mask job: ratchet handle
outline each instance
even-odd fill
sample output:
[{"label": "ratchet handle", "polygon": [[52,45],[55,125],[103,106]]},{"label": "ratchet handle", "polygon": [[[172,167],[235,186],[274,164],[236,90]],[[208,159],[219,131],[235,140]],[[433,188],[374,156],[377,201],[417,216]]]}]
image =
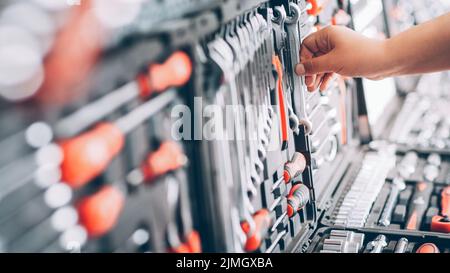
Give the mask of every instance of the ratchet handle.
[{"label": "ratchet handle", "polygon": [[432,183],[423,182],[419,182],[416,187],[415,192],[412,198],[412,204],[410,205],[408,219],[406,226],[406,230],[418,230],[421,225],[421,221],[427,207],[431,194],[433,186]]}]

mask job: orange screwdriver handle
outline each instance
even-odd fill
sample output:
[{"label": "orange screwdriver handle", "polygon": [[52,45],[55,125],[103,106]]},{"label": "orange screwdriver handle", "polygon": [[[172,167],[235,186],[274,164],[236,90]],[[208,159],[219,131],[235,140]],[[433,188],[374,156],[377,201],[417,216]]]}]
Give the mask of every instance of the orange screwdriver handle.
[{"label": "orange screwdriver handle", "polygon": [[94,194],[83,199],[78,203],[77,207],[80,219],[80,223],[85,227],[90,237],[98,237],[103,235],[110,231],[116,224],[124,206],[125,198],[124,194],[117,188],[108,184]]},{"label": "orange screwdriver handle", "polygon": [[174,248],[169,249],[168,252],[173,253],[200,253],[202,252],[201,245],[201,241],[198,232],[194,231],[192,231],[187,235],[186,240],[185,242]]},{"label": "orange screwdriver handle", "polygon": [[272,63],[276,71],[278,77],[277,82],[277,88],[276,86],[277,91],[278,101],[279,103],[280,127],[282,142],[282,147],[284,150],[287,145],[288,141],[288,130],[286,108],[284,95],[283,84],[283,67],[280,59],[277,55],[273,55],[275,56],[272,56]]},{"label": "orange screwdriver handle", "polygon": [[435,244],[431,243],[423,243],[416,251],[416,253],[440,253],[439,249],[438,248]]},{"label": "orange screwdriver handle", "polygon": [[265,209],[261,209],[253,215],[253,219],[255,223],[255,228],[252,232],[250,229],[250,226],[248,222],[241,223],[241,227],[247,235],[247,240],[244,249],[248,252],[252,252],[257,250],[260,246],[271,224],[271,219],[269,213],[269,211]]},{"label": "orange screwdriver handle", "polygon": [[442,190],[441,195],[441,215],[437,215],[433,216],[431,223],[431,227],[430,230],[435,232],[450,233],[450,217],[450,186],[448,186]]},{"label": "orange screwdriver handle", "polygon": [[187,245],[189,246],[190,252],[191,253],[202,253],[201,240],[199,233],[196,231],[191,231],[187,237]]},{"label": "orange screwdriver handle", "polygon": [[60,144],[64,157],[61,167],[62,175],[62,180],[73,188],[78,188],[84,185],[104,171],[110,162],[120,151],[124,145],[124,136],[120,130],[114,124],[108,123],[101,123],[92,130],[81,135],[71,139],[63,140]]},{"label": "orange screwdriver handle", "polygon": [[307,2],[309,2],[311,6],[307,11],[308,14],[313,16],[317,16],[322,10],[322,8],[319,4],[317,0],[307,0]]},{"label": "orange screwdriver handle", "polygon": [[142,166],[142,172],[146,181],[150,181],[158,177],[171,171],[177,170],[186,164],[186,157],[178,144],[172,141],[166,141],[161,145],[157,151],[151,153],[147,158]]},{"label": "orange screwdriver handle", "polygon": [[151,64],[148,69],[147,74],[140,75],[138,78],[138,83],[140,87],[140,94],[142,98],[146,98],[150,96],[155,92],[161,92],[171,87],[179,87],[185,85],[190,79],[192,72],[192,63],[189,57],[185,52],[179,51],[173,53],[169,59],[168,58],[164,64]]}]

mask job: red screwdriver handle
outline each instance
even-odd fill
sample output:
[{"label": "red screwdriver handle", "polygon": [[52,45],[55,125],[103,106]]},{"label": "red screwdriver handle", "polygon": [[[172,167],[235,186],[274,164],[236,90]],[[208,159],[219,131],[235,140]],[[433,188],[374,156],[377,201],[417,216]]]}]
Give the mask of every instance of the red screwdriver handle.
[{"label": "red screwdriver handle", "polygon": [[271,220],[270,216],[269,211],[265,209],[261,209],[254,214],[253,218],[255,225],[255,229],[252,231],[248,222],[242,222],[241,227],[247,235],[247,240],[244,249],[248,252],[252,252],[257,250],[260,246],[271,224]]},{"label": "red screwdriver handle", "polygon": [[450,186],[447,186],[442,190],[441,195],[441,211],[440,215],[436,215],[432,217],[431,225],[430,230],[436,232],[446,233],[450,233],[450,210],[449,212],[450,206]]},{"label": "red screwdriver handle", "polygon": [[140,93],[141,97],[146,98],[150,96],[155,92],[161,92],[171,87],[179,87],[185,85],[190,79],[192,72],[192,63],[189,57],[185,52],[177,51],[170,56],[163,64],[151,64],[148,69],[147,74],[140,75],[138,78],[138,82],[140,87]]},{"label": "red screwdriver handle", "polygon": [[192,231],[188,234],[186,242],[189,247],[190,251],[190,253],[202,253],[201,240],[199,233],[196,231]]},{"label": "red screwdriver handle", "polygon": [[151,181],[156,178],[171,171],[177,170],[186,164],[186,157],[180,147],[176,142],[171,141],[167,141],[162,143],[160,147],[156,151],[151,153],[147,158],[142,166],[142,172],[146,181]]},{"label": "red screwdriver handle", "polygon": [[311,6],[307,11],[308,14],[313,16],[317,16],[322,10],[322,6],[320,4],[319,6],[318,0],[307,0],[307,2],[309,2]]},{"label": "red screwdriver handle", "polygon": [[441,193],[441,215],[450,217],[450,186],[448,186],[444,188]]},{"label": "red screwdriver handle", "polygon": [[170,253],[200,253],[202,252],[200,236],[197,231],[191,231],[186,237],[186,241],[175,248],[168,249]]},{"label": "red screwdriver handle", "polygon": [[124,145],[124,136],[120,130],[114,124],[108,123],[101,123],[92,130],[71,139],[63,140],[60,144],[64,156],[61,168],[63,181],[74,188],[78,188],[84,185],[104,171],[110,162],[120,151]]},{"label": "red screwdriver handle", "polygon": [[289,217],[290,217],[294,216],[296,212],[302,209],[307,203],[310,199],[310,195],[308,187],[303,184],[300,183],[293,186],[290,191],[288,196],[287,197],[287,213]]},{"label": "red screwdriver handle", "polygon": [[125,197],[123,193],[117,188],[111,185],[107,185],[100,189],[99,191],[92,195],[84,198],[79,202],[77,207],[80,219],[80,223],[85,227],[90,237],[98,237],[103,235],[110,231],[115,226],[124,207]]}]

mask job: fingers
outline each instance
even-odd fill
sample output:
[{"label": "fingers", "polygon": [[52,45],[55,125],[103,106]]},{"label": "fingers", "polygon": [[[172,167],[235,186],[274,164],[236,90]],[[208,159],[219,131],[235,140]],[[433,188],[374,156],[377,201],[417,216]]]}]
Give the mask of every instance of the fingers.
[{"label": "fingers", "polygon": [[321,91],[325,91],[328,87],[330,83],[333,79],[335,74],[333,73],[326,73],[324,77],[321,84],[320,85],[319,90]]},{"label": "fingers", "polygon": [[332,60],[332,54],[327,54],[313,58],[304,60],[302,60],[300,64],[297,64],[295,71],[297,75],[301,76],[305,76],[317,74],[322,73],[334,72],[331,60]]},{"label": "fingers", "polygon": [[312,75],[310,76],[305,76],[305,83],[307,87],[312,87],[316,80],[316,75]]}]

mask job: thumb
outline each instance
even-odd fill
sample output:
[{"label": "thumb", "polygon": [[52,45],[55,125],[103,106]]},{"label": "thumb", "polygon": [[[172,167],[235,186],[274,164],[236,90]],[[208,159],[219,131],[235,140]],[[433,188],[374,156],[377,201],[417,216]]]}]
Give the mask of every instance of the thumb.
[{"label": "thumb", "polygon": [[307,75],[313,75],[321,73],[336,72],[334,71],[333,70],[333,66],[331,60],[333,59],[331,53],[323,55],[320,56],[305,60],[298,64],[297,65],[295,69],[296,74],[300,76]]}]

